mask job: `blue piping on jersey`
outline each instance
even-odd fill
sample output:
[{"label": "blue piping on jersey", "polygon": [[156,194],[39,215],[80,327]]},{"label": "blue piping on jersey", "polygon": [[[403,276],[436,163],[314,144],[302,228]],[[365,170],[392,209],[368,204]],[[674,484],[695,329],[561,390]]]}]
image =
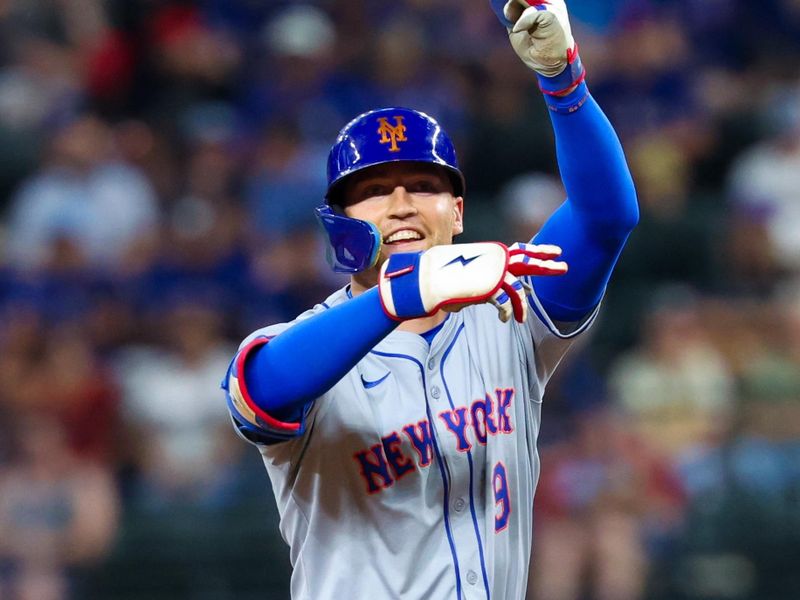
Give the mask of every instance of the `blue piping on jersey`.
[{"label": "blue piping on jersey", "polygon": [[371,350],[370,353],[389,358],[397,358],[409,360],[416,364],[420,371],[422,378],[423,388],[426,398],[426,411],[430,425],[431,438],[444,486],[444,497],[443,508],[446,532],[454,563],[455,574],[457,593],[457,600],[462,600],[462,588],[457,554],[449,522],[449,486],[443,459],[438,447],[433,419],[427,399],[427,382],[425,376],[425,371],[422,364],[412,356],[401,354],[388,353],[375,350]]},{"label": "blue piping on jersey", "polygon": [[[491,600],[491,595],[489,585],[481,536],[475,508],[473,479],[474,481],[474,471],[471,450],[467,450],[467,456],[469,468],[469,491],[470,511],[478,545],[482,574],[485,588],[487,596],[487,600]],[[444,374],[444,364],[464,328],[463,321],[450,344],[443,353],[440,365],[440,371],[447,398],[452,410],[456,410]]]},{"label": "blue piping on jersey", "polygon": [[[597,305],[584,319],[582,324],[576,330],[566,334],[559,331],[557,327],[552,321],[546,313],[535,293],[528,292],[526,296],[530,307],[534,312],[537,317],[547,328],[553,335],[561,339],[568,339],[577,336],[588,328],[594,320],[599,312],[600,304]],[[526,277],[528,283],[532,286],[532,277]]]}]

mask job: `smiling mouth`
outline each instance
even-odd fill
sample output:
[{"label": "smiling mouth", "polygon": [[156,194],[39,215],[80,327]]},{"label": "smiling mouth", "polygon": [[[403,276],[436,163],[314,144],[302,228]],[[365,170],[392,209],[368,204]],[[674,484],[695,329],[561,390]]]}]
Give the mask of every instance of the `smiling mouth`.
[{"label": "smiling mouth", "polygon": [[401,230],[387,237],[384,241],[385,244],[389,245],[397,243],[407,242],[421,240],[423,239],[421,234],[411,230]]}]

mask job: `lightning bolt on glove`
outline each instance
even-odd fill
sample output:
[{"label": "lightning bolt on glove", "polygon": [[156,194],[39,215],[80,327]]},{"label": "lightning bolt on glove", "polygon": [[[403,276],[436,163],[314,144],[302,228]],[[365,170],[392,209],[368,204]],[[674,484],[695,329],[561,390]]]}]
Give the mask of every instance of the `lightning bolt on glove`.
[{"label": "lightning bolt on glove", "polygon": [[539,74],[539,86],[546,95],[562,95],[582,82],[585,76],[585,71],[579,58],[577,45],[573,38],[566,5],[564,0],[490,0],[493,9],[500,21],[507,29],[511,45],[524,64]]},{"label": "lightning bolt on glove", "polygon": [[497,307],[501,321],[506,322],[513,316],[519,323],[527,319],[526,287],[519,278],[534,275],[561,275],[567,272],[567,263],[553,260],[561,254],[561,248],[551,245],[516,244],[509,248],[498,242],[479,243],[437,246],[421,253],[394,253],[382,266],[379,278],[379,293],[384,310],[392,319],[403,320],[429,316],[444,308],[457,310],[467,305],[488,302]]}]

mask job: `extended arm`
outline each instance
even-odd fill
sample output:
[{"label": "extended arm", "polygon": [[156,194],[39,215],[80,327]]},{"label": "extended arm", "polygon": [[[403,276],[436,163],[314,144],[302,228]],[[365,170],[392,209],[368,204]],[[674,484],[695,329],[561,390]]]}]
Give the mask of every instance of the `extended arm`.
[{"label": "extended arm", "polygon": [[[297,323],[273,339],[256,338],[242,348],[237,359],[241,359],[245,392],[256,407],[279,421],[294,422],[299,420],[306,405],[331,387],[342,377],[382,339],[400,323],[388,317],[382,308],[377,289],[371,289],[358,297]],[[242,372],[238,376],[241,384]]]},{"label": "extended arm", "polygon": [[638,209],[635,190],[620,143],[610,123],[589,93],[584,80],[585,73],[570,28],[566,6],[562,0],[492,0],[492,6],[503,24],[507,27],[512,46],[525,64],[535,71],[549,109],[556,139],[556,150],[562,179],[568,194],[567,200],[550,218],[535,238],[536,243],[556,244],[563,248],[563,259],[570,265],[569,274],[557,279],[533,278],[536,293],[551,318],[557,321],[577,321],[589,314],[599,302],[628,235],[638,221]]},{"label": "extended arm", "polygon": [[577,321],[593,310],[600,301],[613,269],[629,234],[638,221],[638,208],[634,186],[618,139],[611,125],[591,96],[586,97],[585,82],[568,96],[558,100],[566,102],[583,97],[584,101],[578,110],[570,113],[550,112],[556,139],[556,150],[562,179],[568,194],[567,200],[548,220],[535,238],[536,243],[557,244],[563,249],[562,257],[570,266],[569,272],[561,278],[534,278],[534,289],[551,318],[558,321]]},{"label": "extended arm", "polygon": [[225,384],[230,408],[241,431],[260,439],[263,432],[279,440],[301,432],[303,413],[314,399],[326,392],[402,321],[433,315],[444,307],[458,308],[481,302],[491,302],[497,307],[500,320],[507,321],[512,317],[524,323],[527,309],[522,286],[516,276],[561,275],[568,269],[565,263],[552,260],[561,253],[556,247],[524,245],[510,249],[498,242],[473,244],[436,246],[422,253],[399,253],[391,255],[381,268],[378,286],[353,299],[298,322],[277,336],[255,335],[240,349],[231,365]]}]

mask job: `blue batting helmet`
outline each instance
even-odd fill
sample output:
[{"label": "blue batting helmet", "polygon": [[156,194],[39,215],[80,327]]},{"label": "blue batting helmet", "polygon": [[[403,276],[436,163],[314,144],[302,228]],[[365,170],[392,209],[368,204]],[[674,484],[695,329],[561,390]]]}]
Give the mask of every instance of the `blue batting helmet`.
[{"label": "blue batting helmet", "polygon": [[392,162],[419,162],[441,165],[450,177],[456,196],[463,196],[465,187],[464,178],[458,166],[453,143],[436,120],[422,112],[406,108],[391,107],[370,111],[359,115],[342,129],[330,151],[328,159],[328,189],[326,195],[326,204],[317,208],[317,214],[330,243],[328,259],[334,271],[348,273],[360,272],[375,264],[380,250],[381,236],[374,224],[343,216],[333,208],[340,202],[340,196],[345,180],[351,175],[369,167]]}]

